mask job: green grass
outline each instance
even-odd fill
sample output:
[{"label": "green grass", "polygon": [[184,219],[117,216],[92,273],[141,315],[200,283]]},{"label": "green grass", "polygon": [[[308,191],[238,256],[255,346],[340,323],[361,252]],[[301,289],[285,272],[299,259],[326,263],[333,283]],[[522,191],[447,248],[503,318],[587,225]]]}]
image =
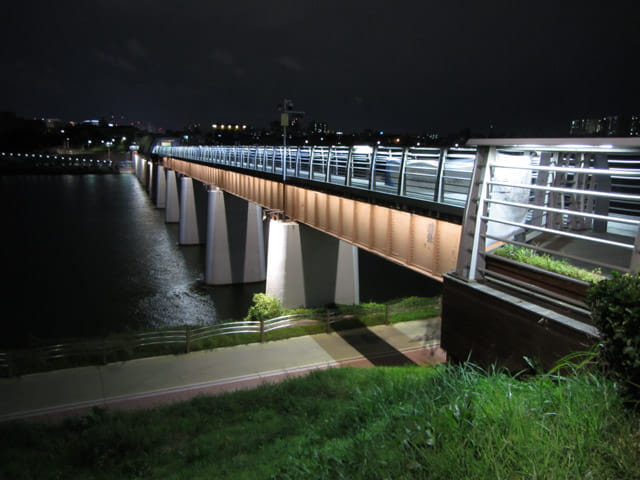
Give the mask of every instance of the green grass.
[{"label": "green grass", "polygon": [[[106,338],[104,342],[112,347],[107,354],[103,355],[101,349],[104,340],[98,339],[75,340],[71,339],[53,343],[79,342],[82,354],[46,361],[40,359],[29,350],[15,351],[13,355],[14,360],[13,373],[22,375],[35,372],[120,361],[153,356],[185,354],[185,344],[160,344],[133,349],[127,346],[132,340],[132,334],[116,334]],[[388,302],[390,324],[418,319],[424,319],[440,316],[440,297],[408,297]],[[370,302],[358,305],[337,305],[330,309],[338,315],[352,318],[354,327],[381,325],[386,321],[386,304]],[[258,333],[234,334],[215,336],[190,343],[190,351],[194,351],[254,343],[260,342],[260,337]],[[265,341],[271,341],[326,332],[326,326],[322,322],[314,325],[296,326],[280,329],[265,333]],[[325,308],[287,310],[284,314],[305,313],[311,318],[324,319],[329,309]],[[175,326],[164,329],[169,330],[185,329],[186,326]],[[345,320],[342,326],[345,328],[349,320]]]},{"label": "green grass", "polygon": [[22,423],[0,424],[0,478],[19,479],[230,479],[640,479],[640,415],[624,409],[615,385],[596,374],[571,374],[565,377],[538,376],[520,380],[499,372],[486,373],[472,366],[360,368],[346,368],[315,372],[306,377],[271,386],[214,397],[199,397],[186,403],[130,413],[110,413],[97,409],[88,417],[71,419],[58,426]]},{"label": "green grass", "polygon": [[508,244],[506,244],[490,252],[495,254],[518,262],[527,264],[549,271],[580,280],[591,283],[597,282],[605,278],[601,273],[599,269],[589,270],[583,269],[575,266],[563,259],[555,259],[546,254],[541,254],[532,249]]}]

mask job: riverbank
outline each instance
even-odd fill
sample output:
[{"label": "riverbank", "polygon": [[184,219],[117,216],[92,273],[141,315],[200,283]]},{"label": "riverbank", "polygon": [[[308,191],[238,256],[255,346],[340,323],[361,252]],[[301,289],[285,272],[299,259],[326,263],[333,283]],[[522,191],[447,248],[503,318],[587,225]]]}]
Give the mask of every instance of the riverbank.
[{"label": "riverbank", "polygon": [[[263,334],[259,333],[257,325],[222,322],[215,326],[195,328],[189,325],[175,326],[160,330],[131,332],[90,339],[66,339],[34,345],[30,348],[0,350],[0,376],[10,377],[50,370],[91,365],[101,365],[111,362],[164,355],[173,355],[209,349],[284,339],[332,331],[344,331],[384,324],[394,324],[411,320],[437,317],[440,313],[440,297],[407,297],[382,304],[371,302],[355,305],[344,305],[329,309],[297,309],[284,312],[284,314],[294,314],[299,318],[293,319],[290,326],[279,325],[277,329],[263,329]],[[439,326],[429,335],[439,340]],[[242,329],[246,333],[234,333]]]},{"label": "riverbank", "polygon": [[303,336],[282,340],[206,350],[187,354],[158,356],[103,365],[72,368],[5,379],[0,379],[0,420],[35,418],[54,420],[88,413],[92,407],[119,409],[134,409],[187,399],[200,394],[209,394],[251,387],[296,376],[317,369],[349,365],[367,366],[376,365],[426,364],[444,361],[444,353],[438,349],[440,320],[436,318],[361,328],[344,329],[329,333]]},{"label": "riverbank", "polygon": [[70,419],[57,426],[21,423],[0,425],[0,477],[18,479],[37,478],[43,480],[56,478],[111,479],[129,478],[322,479],[342,478],[447,479],[545,478],[549,480],[595,478],[640,479],[638,458],[640,417],[624,409],[614,384],[593,373],[574,374],[560,378],[548,376],[518,379],[496,372],[483,372],[473,366],[428,368],[414,366],[367,369],[343,368],[315,372],[303,378],[226,395],[195,398],[188,402],[132,413],[94,410],[86,417]]}]

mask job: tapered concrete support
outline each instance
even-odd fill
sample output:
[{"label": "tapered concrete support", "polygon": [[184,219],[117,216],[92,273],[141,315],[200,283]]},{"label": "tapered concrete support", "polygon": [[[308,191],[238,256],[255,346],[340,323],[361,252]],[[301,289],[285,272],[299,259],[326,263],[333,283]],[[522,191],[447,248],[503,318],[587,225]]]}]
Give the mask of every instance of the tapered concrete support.
[{"label": "tapered concrete support", "polygon": [[151,196],[153,202],[157,208],[165,208],[166,204],[166,176],[164,167],[162,165],[154,164],[153,167],[153,186]]},{"label": "tapered concrete support", "polygon": [[155,167],[158,165],[148,161],[147,170],[146,190],[153,203],[155,203],[154,199],[153,190],[154,190],[155,178],[157,174],[157,170]]},{"label": "tapered concrete support", "polygon": [[148,188],[150,180],[150,170],[151,164],[148,160],[144,159],[142,161],[143,168],[142,169],[142,176],[141,181],[143,186],[148,193]]},{"label": "tapered concrete support", "polygon": [[261,207],[212,187],[208,192],[206,248],[205,283],[213,285],[219,285],[245,283],[264,281],[266,276],[265,250]]},{"label": "tapered concrete support", "polygon": [[183,176],[180,180],[180,188],[179,195],[180,199],[179,244],[184,245],[191,245],[204,244],[206,240],[207,200],[207,192],[203,184],[189,177]]},{"label": "tapered concrete support", "polygon": [[166,191],[165,198],[165,223],[178,223],[180,219],[179,194],[179,175],[173,170],[165,169],[166,175],[165,187]]},{"label": "tapered concrete support", "polygon": [[334,302],[337,304],[360,304],[359,291],[359,276],[358,249],[355,245],[339,240],[335,294],[335,298]]},{"label": "tapered concrete support", "polygon": [[141,166],[140,168],[141,160],[138,154],[133,154],[132,158],[133,168],[134,174],[139,181],[140,179],[140,172]]},{"label": "tapered concrete support", "polygon": [[269,248],[267,264],[266,294],[279,299],[285,308],[322,306],[330,303],[359,304],[359,279],[357,247],[301,224],[276,220],[271,220],[269,228]]}]

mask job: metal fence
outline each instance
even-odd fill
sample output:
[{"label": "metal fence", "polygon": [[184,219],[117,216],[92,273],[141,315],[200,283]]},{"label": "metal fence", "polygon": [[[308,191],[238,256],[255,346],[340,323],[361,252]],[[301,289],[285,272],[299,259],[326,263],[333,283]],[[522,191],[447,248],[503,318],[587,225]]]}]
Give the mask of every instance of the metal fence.
[{"label": "metal fence", "polygon": [[105,159],[89,158],[67,155],[44,154],[28,153],[0,152],[0,162],[6,164],[39,167],[43,168],[50,167],[59,167],[76,168],[89,167],[108,168],[113,167],[113,161],[109,159]]},{"label": "metal fence", "polygon": [[232,167],[278,175],[284,179],[293,178],[342,186],[459,207],[465,207],[475,158],[475,148],[388,147],[360,145],[350,146],[335,145],[334,146],[157,146],[152,149],[154,154],[209,164]]},{"label": "metal fence", "polygon": [[263,342],[267,333],[286,328],[313,325],[323,326],[323,331],[328,332],[334,323],[365,315],[375,315],[388,324],[390,315],[401,313],[418,311],[426,305],[399,302],[395,304],[377,305],[362,305],[352,306],[353,314],[349,313],[350,307],[345,307],[341,313],[331,310],[281,316],[263,321],[238,321],[205,326],[186,326],[127,335],[115,335],[109,338],[60,341],[55,343],[0,352],[0,376],[12,376],[28,372],[46,370],[71,365],[104,364],[110,361],[124,360],[144,356],[146,351],[154,354],[163,353],[187,353],[195,349],[212,347],[206,342],[216,337],[237,334],[255,336],[250,340]]},{"label": "metal fence", "polygon": [[0,374],[11,376],[22,369],[20,365],[33,365],[42,367],[60,360],[69,360],[80,358],[86,358],[88,363],[106,363],[107,359],[120,352],[131,354],[152,346],[179,347],[180,351],[189,352],[195,343],[222,335],[239,334],[260,334],[260,341],[264,341],[265,333],[288,327],[317,324],[321,321],[331,321],[336,315],[324,316],[322,320],[313,318],[309,315],[296,314],[283,316],[263,321],[253,321],[231,322],[206,326],[186,326],[178,328],[145,332],[129,335],[120,335],[106,339],[82,340],[61,342],[24,349],[0,352]]},{"label": "metal fence", "polygon": [[[619,147],[597,145],[598,140],[593,140],[591,145],[543,145],[535,147],[516,144],[490,145],[488,139],[478,152],[478,162],[474,175],[477,191],[467,210],[461,252],[470,251],[466,273],[470,280],[481,279],[529,290],[535,289],[530,285],[512,278],[504,278],[485,268],[494,248],[507,244],[523,247],[588,270],[600,271],[605,275],[614,270],[620,272],[640,272],[640,139],[635,145]],[[464,272],[465,258],[462,254],[458,267],[458,273]]]}]

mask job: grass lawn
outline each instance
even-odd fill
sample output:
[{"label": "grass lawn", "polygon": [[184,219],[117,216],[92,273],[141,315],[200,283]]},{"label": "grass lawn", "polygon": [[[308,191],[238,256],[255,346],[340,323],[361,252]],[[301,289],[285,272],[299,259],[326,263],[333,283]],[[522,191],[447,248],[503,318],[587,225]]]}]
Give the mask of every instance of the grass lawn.
[{"label": "grass lawn", "polygon": [[89,417],[71,419],[58,426],[23,423],[0,424],[0,479],[213,479],[463,479],[640,479],[640,415],[625,410],[614,385],[596,374],[583,373],[561,378],[546,376],[519,379],[500,373],[485,373],[472,366],[458,367],[449,365],[436,367],[382,367],[367,369],[344,368],[321,371],[276,385],[214,397],[200,397],[191,401],[150,410],[115,414],[96,409]]}]

